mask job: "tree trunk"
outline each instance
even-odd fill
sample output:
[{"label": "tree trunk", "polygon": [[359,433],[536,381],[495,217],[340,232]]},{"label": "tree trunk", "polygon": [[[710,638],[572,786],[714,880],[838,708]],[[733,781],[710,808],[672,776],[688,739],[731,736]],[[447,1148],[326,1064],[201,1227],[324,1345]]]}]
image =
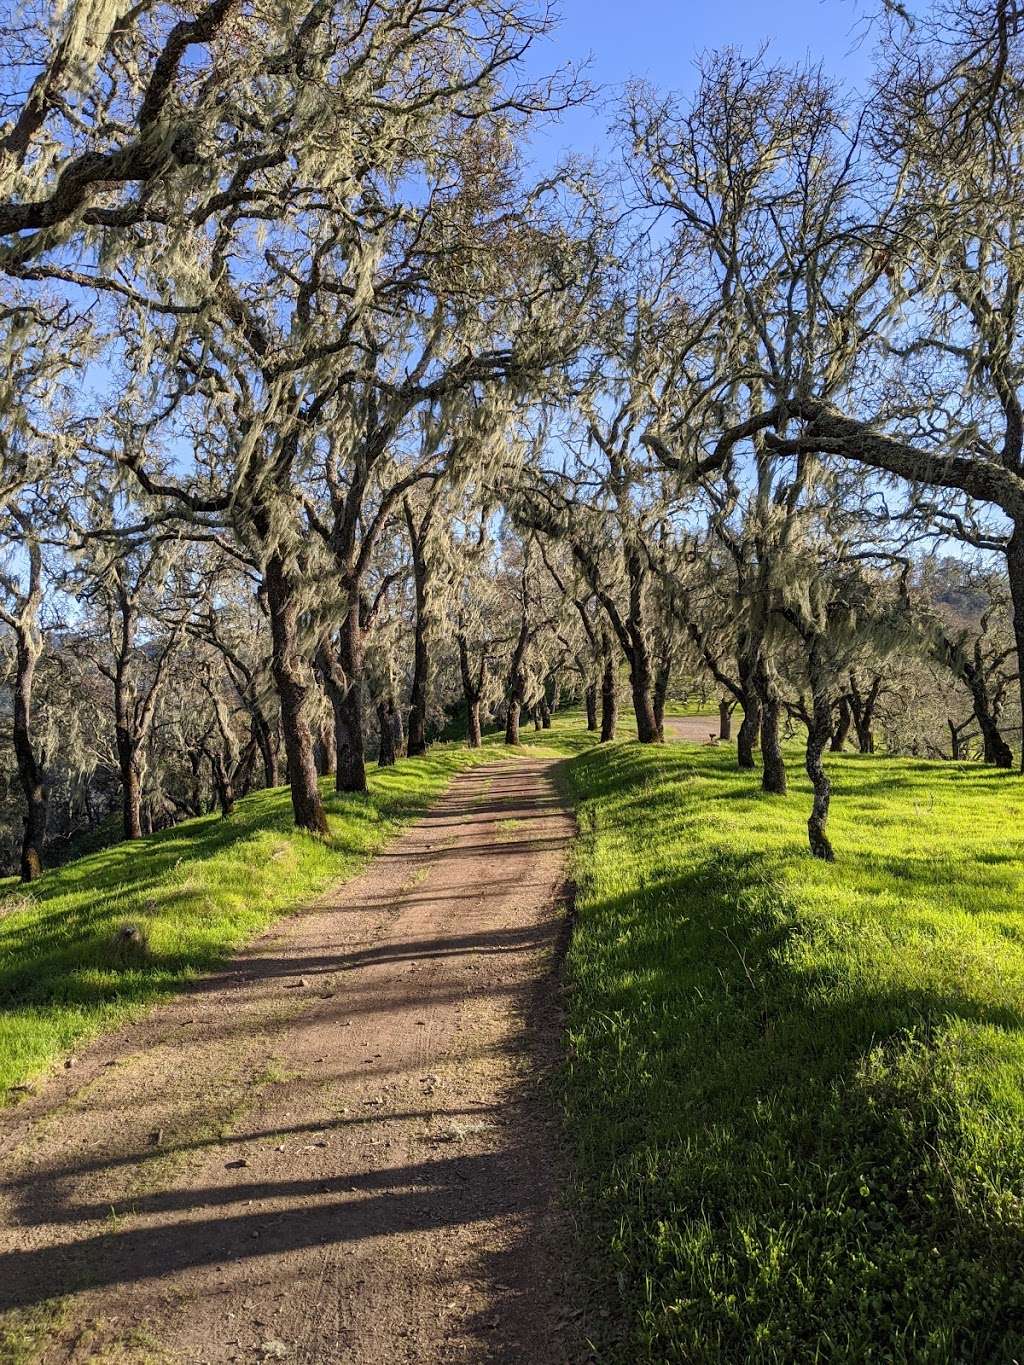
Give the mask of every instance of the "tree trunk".
[{"label": "tree trunk", "polygon": [[833,732],[830,747],[832,752],[842,752],[853,722],[853,717],[848,696],[844,694],[839,701],[837,722]]},{"label": "tree trunk", "polygon": [[831,737],[831,706],[827,690],[819,675],[821,671],[816,644],[811,646],[811,666],[813,707],[806,748],[806,770],[811,781],[814,794],[811,814],[808,820],[808,834],[811,853],[817,858],[830,862],[834,861],[834,852],[827,835],[827,825],[830,803],[831,785],[822,761],[823,755]]},{"label": "tree trunk", "polygon": [[265,785],[268,789],[280,785],[279,765],[275,742],[270,727],[262,713],[252,712],[251,733],[259,749],[261,760],[263,764]]},{"label": "tree trunk", "polygon": [[605,631],[602,637],[602,654],[604,662],[603,666],[601,690],[601,742],[609,742],[615,739],[618,710],[617,682],[614,655],[609,637]]},{"label": "tree trunk", "polygon": [[737,760],[739,769],[753,770],[757,767],[754,752],[757,746],[760,727],[760,704],[752,692],[748,692],[743,705],[743,717],[737,737]]},{"label": "tree trunk", "polygon": [[477,749],[482,748],[482,736],[480,711],[481,703],[479,698],[467,700],[468,722],[468,748]]},{"label": "tree trunk", "polygon": [[13,742],[18,773],[25,801],[25,818],[20,865],[20,875],[23,882],[35,880],[43,871],[43,850],[47,828],[48,793],[42,768],[36,757],[31,734],[31,713],[33,680],[40,649],[27,632],[19,630],[16,653],[16,672],[13,715]]},{"label": "tree trunk", "polygon": [[425,574],[422,583],[418,572],[416,578],[416,610],[414,640],[414,658],[407,732],[407,753],[409,757],[420,756],[426,753],[426,719],[428,688],[428,656],[425,621],[426,607],[426,591]]},{"label": "tree trunk", "polygon": [[470,666],[469,649],[465,636],[460,629],[457,635],[457,641],[464,698],[467,710],[467,740],[469,748],[482,748],[482,737],[480,711],[485,673],[485,654],[481,655],[479,669],[475,678]]},{"label": "tree trunk", "polygon": [[379,732],[379,744],[378,767],[394,766],[396,759],[395,732],[392,713],[394,709],[394,704],[392,698],[387,702],[383,699],[377,703],[377,712]]},{"label": "tree trunk", "polygon": [[875,743],[872,726],[872,721],[870,717],[864,721],[857,724],[856,728],[858,739],[858,746],[860,754],[873,754],[875,750]]},{"label": "tree trunk", "polygon": [[543,729],[550,729],[552,724],[552,715],[551,708],[545,698],[541,700],[538,705],[540,715],[541,725]]},{"label": "tree trunk", "polygon": [[950,732],[951,744],[951,761],[959,761],[961,758],[961,748],[960,727],[951,719],[947,718],[947,724]]},{"label": "tree trunk", "polygon": [[336,791],[341,792],[367,792],[363,724],[363,678],[364,648],[360,603],[354,599],[340,630],[336,649],[330,644],[323,645],[318,656],[318,662],[334,715],[336,743]]},{"label": "tree trunk", "polygon": [[779,728],[781,706],[777,697],[773,694],[762,705],[761,725],[762,773],[762,788],[766,793],[786,796],[788,787],[786,769],[780,741]]},{"label": "tree trunk", "polygon": [[584,697],[588,732],[594,732],[598,730],[598,713],[597,696],[598,690],[596,682],[591,681],[586,687]]},{"label": "tree trunk", "polygon": [[275,552],[268,561],[265,576],[272,640],[271,668],[281,705],[281,721],[287,758],[293,810],[296,825],[319,835],[327,835],[328,827],[319,791],[313,748],[313,737],[307,714],[307,700],[311,684],[299,645],[297,593],[280,555]]},{"label": "tree trunk", "polygon": [[766,664],[762,660],[755,675],[761,706],[762,790],[770,794],[785,796],[787,792],[787,775],[780,740],[780,720],[781,706],[775,681],[770,675]]},{"label": "tree trunk", "polygon": [[964,676],[971,693],[975,717],[982,736],[984,762],[1009,770],[1013,765],[1013,754],[999,730],[989,697],[986,679],[979,649],[976,654],[973,666],[969,660],[964,670]]},{"label": "tree trunk", "polygon": [[989,712],[984,718],[976,712],[976,717],[982,732],[983,744],[983,755],[985,763],[1004,769],[1013,768],[1013,754]]},{"label": "tree trunk", "polygon": [[658,742],[664,742],[664,713],[666,700],[671,677],[671,656],[660,661],[656,672],[653,691],[653,712]]},{"label": "tree trunk", "polygon": [[122,794],[123,836],[127,841],[141,838],[143,834],[141,814],[141,778],[134,749],[126,735],[123,740],[119,735],[118,742],[119,766],[121,779]]},{"label": "tree trunk", "polygon": [[754,752],[757,747],[761,723],[761,708],[754,682],[754,667],[748,656],[741,654],[738,660],[739,678],[739,689],[742,695],[743,717],[737,737],[737,767],[742,770],[753,770],[757,767]]},{"label": "tree trunk", "polygon": [[639,743],[656,743],[660,740],[653,698],[653,679],[649,655],[645,642],[638,638],[638,632],[635,632],[630,669],[631,692]]},{"label": "tree trunk", "polygon": [[735,704],[722,698],[719,703],[719,738],[723,741],[730,741],[732,736],[732,713]]},{"label": "tree trunk", "polygon": [[216,792],[221,811],[222,818],[226,818],[231,815],[234,809],[235,800],[232,777],[226,766],[222,755],[218,752],[211,752],[210,757],[210,763]]},{"label": "tree trunk", "polygon": [[415,598],[414,637],[414,658],[407,732],[408,736],[406,752],[409,757],[422,756],[426,751],[426,720],[429,676],[429,659],[426,635],[428,610],[428,565],[425,551],[429,527],[432,520],[434,504],[429,505],[419,525],[410,503],[405,501],[404,511],[411,545]]},{"label": "tree trunk", "polygon": [[514,698],[509,700],[506,719],[505,742],[506,746],[517,746],[520,742],[520,721],[521,703]]},{"label": "tree trunk", "polygon": [[[1024,719],[1024,522],[1015,524],[1013,533],[1007,545],[1006,556],[1013,612],[1013,621],[1018,667],[1022,715]],[[1024,772],[1024,732],[1022,732],[1021,759],[1021,771]]]},{"label": "tree trunk", "polygon": [[319,746],[320,752],[320,776],[335,776],[337,766],[337,752],[336,731],[333,722],[329,722],[322,727],[320,734]]},{"label": "tree trunk", "polygon": [[532,717],[535,731],[539,732],[542,728],[541,715],[541,709],[539,704],[535,704],[532,708]]},{"label": "tree trunk", "polygon": [[524,661],[530,637],[529,624],[524,614],[521,620],[518,638],[512,658],[509,676],[505,744],[509,746],[517,746],[520,741],[520,717],[525,698],[526,680],[524,669]]}]

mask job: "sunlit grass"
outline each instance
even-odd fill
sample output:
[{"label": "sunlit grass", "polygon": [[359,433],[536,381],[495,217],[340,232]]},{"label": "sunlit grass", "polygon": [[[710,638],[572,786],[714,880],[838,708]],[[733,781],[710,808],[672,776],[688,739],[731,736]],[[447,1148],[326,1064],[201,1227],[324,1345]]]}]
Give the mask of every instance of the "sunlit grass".
[{"label": "sunlit grass", "polygon": [[[426,758],[404,761],[390,769],[371,771],[369,797],[338,796],[323,783],[332,839],[324,842],[294,829],[288,788],[259,792],[241,801],[229,820],[210,814],[136,842],[115,844],[48,873],[26,891],[10,880],[0,884],[0,1095],[45,1070],[63,1053],[216,964],[282,914],[295,909],[332,882],[351,874],[405,821],[421,813],[443,791],[458,768],[483,756],[452,748],[436,748]],[[124,925],[139,927],[147,941],[144,953],[123,953],[115,940]]]},{"label": "sunlit grass", "polygon": [[577,924],[569,961],[571,1060],[566,1094],[589,1233],[599,1247],[597,1301],[620,1304],[599,1358],[622,1361],[1008,1361],[1024,1357],[1024,880],[1021,779],[978,767],[845,756],[830,763],[836,785],[832,833],[839,861],[830,867],[806,853],[807,783],[798,777],[788,800],[761,796],[755,776],[736,773],[732,752],[674,745],[658,751],[621,743],[577,755],[567,770],[585,834],[576,862]]}]

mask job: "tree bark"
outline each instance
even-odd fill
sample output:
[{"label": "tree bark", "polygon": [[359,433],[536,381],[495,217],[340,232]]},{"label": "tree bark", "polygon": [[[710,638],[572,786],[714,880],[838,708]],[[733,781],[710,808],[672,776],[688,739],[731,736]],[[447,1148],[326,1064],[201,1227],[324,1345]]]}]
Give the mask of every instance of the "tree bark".
[{"label": "tree bark", "polygon": [[335,642],[323,641],[318,652],[317,663],[334,714],[336,753],[336,772],[335,785],[338,792],[367,792],[367,782],[363,725],[363,670],[365,649],[361,619],[361,604],[354,598]]},{"label": "tree bark", "polygon": [[35,669],[42,648],[32,626],[21,626],[16,632],[16,669],[13,716],[13,741],[17,769],[25,803],[25,819],[20,862],[20,874],[22,882],[30,882],[41,875],[43,868],[43,851],[46,833],[48,808],[48,793],[42,768],[36,756],[31,730],[32,693]]},{"label": "tree bark", "polygon": [[388,701],[380,700],[377,705],[379,740],[378,767],[394,766],[396,760],[395,732],[392,713],[394,709],[394,700],[389,698]]},{"label": "tree bark", "polygon": [[470,748],[482,748],[482,737],[480,712],[484,683],[486,663],[486,651],[481,652],[478,668],[475,676],[470,664],[468,643],[460,628],[457,637],[460,667],[464,698],[467,710],[467,743]]},{"label": "tree bark", "polygon": [[479,698],[467,700],[468,725],[467,734],[468,748],[478,749],[482,747],[482,738],[480,708],[481,704]]},{"label": "tree bark", "polygon": [[[530,638],[529,624],[525,611],[521,621],[519,633],[511,662],[508,687],[508,705],[506,722],[505,745],[516,746],[520,741],[520,721],[521,711],[525,701],[526,681],[524,662]],[[524,575],[524,601],[525,599],[525,573]]]},{"label": "tree bark", "polygon": [[743,716],[737,739],[737,765],[740,770],[756,770],[754,752],[757,747],[761,724],[761,707],[754,680],[755,667],[748,654],[740,653],[738,660],[739,686]]},{"label": "tree bark", "polygon": [[737,737],[737,759],[738,767],[743,770],[755,770],[757,765],[754,753],[757,746],[761,720],[759,700],[750,691],[743,706],[743,717]]},{"label": "tree bark", "polygon": [[117,742],[122,792],[123,837],[127,840],[141,839],[143,833],[141,814],[141,777],[135,752],[129,741],[124,743],[119,732]]},{"label": "tree bark", "polygon": [[425,622],[426,606],[426,588],[425,573],[422,580],[418,569],[415,576],[416,610],[414,637],[414,658],[407,731],[407,754],[411,757],[424,755],[427,749],[426,728],[429,664]]},{"label": "tree bark", "polygon": [[658,724],[654,706],[651,668],[648,653],[642,645],[638,648],[634,646],[633,658],[630,663],[630,677],[631,693],[637,729],[638,740],[642,743],[657,743],[659,739]]},{"label": "tree bark", "polygon": [[259,750],[264,769],[265,786],[270,789],[280,785],[279,763],[274,739],[270,727],[262,713],[251,712],[251,732]]},{"label": "tree bark", "polygon": [[603,665],[601,689],[601,729],[600,738],[602,743],[609,742],[615,739],[618,710],[617,681],[613,649],[606,630],[602,635],[602,649]]},{"label": "tree bark", "polygon": [[598,728],[598,702],[597,698],[598,690],[596,682],[591,681],[585,688],[584,698],[587,721],[587,732],[596,732]]},{"label": "tree bark", "polygon": [[223,819],[233,814],[235,799],[232,774],[228,771],[221,753],[217,751],[212,751],[209,756],[214,784]]},{"label": "tree bark", "polygon": [[770,794],[786,796],[788,787],[787,776],[780,738],[780,721],[781,705],[777,688],[763,658],[754,674],[761,707],[762,790]]},{"label": "tree bark", "polygon": [[857,735],[859,753],[864,754],[872,754],[875,750],[873,727],[874,716],[881,688],[882,676],[876,674],[866,694],[862,694],[854,674],[850,676],[850,705],[853,713],[855,730]]},{"label": "tree bark", "polygon": [[299,645],[298,630],[298,594],[280,554],[274,552],[267,561],[265,581],[272,640],[271,668],[280,701],[282,729],[287,757],[293,811],[296,825],[319,835],[327,835],[328,827],[319,791],[313,747],[313,737],[307,714],[307,703],[311,682]]},{"label": "tree bark", "polygon": [[428,593],[428,567],[425,548],[433,513],[432,503],[418,526],[411,506],[407,500],[404,507],[412,554],[415,602],[413,671],[408,719],[406,752],[409,757],[422,756],[426,751],[426,721],[429,675],[429,659],[427,639]]},{"label": "tree bark", "polygon": [[[1014,529],[1006,548],[1006,559],[1011,596],[1014,634],[1017,655],[1022,714],[1024,719],[1024,519],[1014,519]],[[1022,732],[1021,759],[1021,771],[1024,772],[1024,732]]]},{"label": "tree bark", "polygon": [[664,715],[666,700],[671,678],[671,673],[673,660],[670,652],[666,652],[659,660],[655,675],[653,691],[653,710],[658,742],[664,742]]},{"label": "tree bark", "polygon": [[723,741],[730,741],[732,736],[732,714],[735,703],[722,698],[719,703],[719,738]]},{"label": "tree bark", "polygon": [[508,704],[505,734],[505,745],[510,746],[517,746],[520,742],[520,721],[521,703],[517,700],[511,699]]},{"label": "tree bark", "polygon": [[848,696],[844,692],[839,701],[837,722],[831,739],[830,746],[832,752],[842,752],[853,723],[853,717]]},{"label": "tree bark", "polygon": [[809,672],[811,677],[813,706],[806,747],[806,770],[811,781],[814,793],[811,814],[808,820],[808,832],[810,851],[817,858],[830,862],[834,861],[834,852],[827,835],[827,824],[830,805],[831,785],[822,760],[832,732],[830,700],[823,676],[824,670],[818,655],[817,641],[810,645],[810,659]]}]

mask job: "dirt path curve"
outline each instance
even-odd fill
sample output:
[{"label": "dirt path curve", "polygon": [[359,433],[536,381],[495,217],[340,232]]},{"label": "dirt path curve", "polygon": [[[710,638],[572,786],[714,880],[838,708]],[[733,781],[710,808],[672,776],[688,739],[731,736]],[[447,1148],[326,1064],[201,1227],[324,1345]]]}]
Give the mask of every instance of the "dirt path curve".
[{"label": "dirt path curve", "polygon": [[719,721],[716,715],[700,715],[698,716],[665,716],[664,721],[665,732],[667,740],[681,740],[697,743],[708,743],[712,737],[717,737],[719,732]]},{"label": "dirt path curve", "polygon": [[381,1365],[402,1362],[503,1361],[538,1365],[576,1359],[565,1317],[569,1231],[556,1199],[560,1165],[555,1124],[541,1076],[560,1048],[557,957],[565,926],[565,850],[573,828],[553,783],[554,762],[533,758],[467,770],[434,809],[355,879],[270,933],[221,973],[84,1053],[76,1064],[0,1124],[0,1321],[35,1343],[27,1358],[45,1361],[289,1361]]}]

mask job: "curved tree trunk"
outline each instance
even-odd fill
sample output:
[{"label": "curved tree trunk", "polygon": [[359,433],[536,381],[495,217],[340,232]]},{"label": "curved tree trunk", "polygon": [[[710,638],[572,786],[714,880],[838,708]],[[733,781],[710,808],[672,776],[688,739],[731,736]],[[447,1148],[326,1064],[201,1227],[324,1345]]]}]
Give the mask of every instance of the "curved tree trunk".
[{"label": "curved tree trunk", "polygon": [[1013,753],[1001,733],[994,716],[982,667],[967,669],[965,676],[972,695],[975,716],[982,736],[984,762],[1009,770],[1013,765]]}]

